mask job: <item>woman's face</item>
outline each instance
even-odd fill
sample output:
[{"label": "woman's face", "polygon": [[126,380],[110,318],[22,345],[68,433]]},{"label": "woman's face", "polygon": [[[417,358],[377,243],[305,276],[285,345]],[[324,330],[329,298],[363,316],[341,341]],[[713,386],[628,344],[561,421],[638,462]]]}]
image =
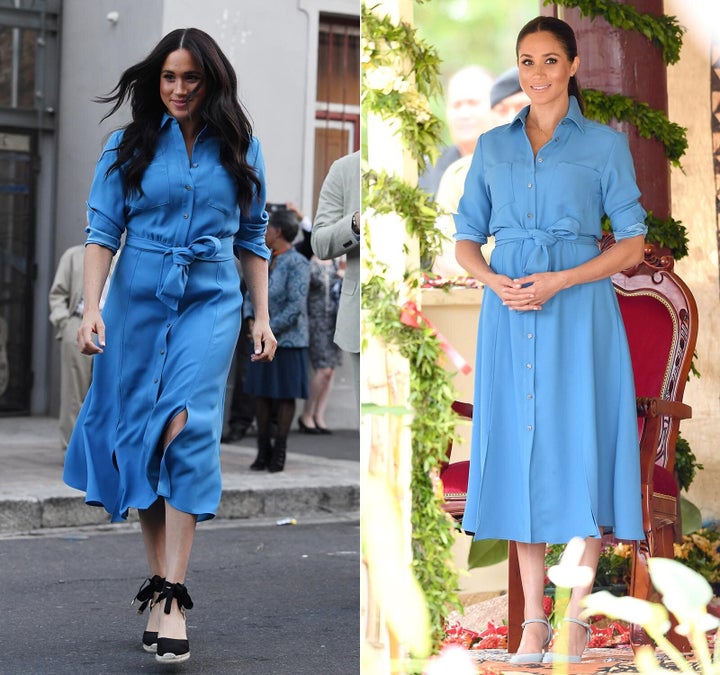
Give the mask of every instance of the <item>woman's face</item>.
[{"label": "woman's face", "polygon": [[521,87],[533,104],[546,104],[567,97],[569,79],[576,73],[579,63],[578,57],[570,61],[567,55],[563,43],[550,32],[543,31],[529,34],[521,41],[518,51],[518,57],[519,79]]},{"label": "woman's face", "polygon": [[272,250],[277,242],[282,239],[281,229],[276,227],[272,225],[268,225],[266,229],[265,236],[265,242],[268,247]]},{"label": "woman's face", "polygon": [[[185,49],[178,49],[168,55],[162,67],[160,77],[160,96],[169,114],[177,119],[180,124],[189,121],[199,119],[198,113],[205,98],[204,74],[191,53]],[[194,92],[193,96],[188,100],[189,95]]]}]

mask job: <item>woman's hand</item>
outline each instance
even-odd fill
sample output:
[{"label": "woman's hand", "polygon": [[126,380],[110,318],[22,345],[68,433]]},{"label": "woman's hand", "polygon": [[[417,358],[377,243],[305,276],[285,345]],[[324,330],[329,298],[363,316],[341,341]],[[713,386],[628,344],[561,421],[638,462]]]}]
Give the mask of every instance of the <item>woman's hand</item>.
[{"label": "woman's hand", "polygon": [[[91,355],[102,353],[105,346],[105,325],[99,310],[91,311],[84,311],[83,319],[77,333],[77,343],[82,354]],[[97,344],[92,336],[97,335]]]},{"label": "woman's hand", "polygon": [[277,341],[270,328],[269,322],[256,319],[252,322],[251,329],[251,333],[254,352],[251,356],[251,361],[259,361],[270,362],[274,357],[277,346]]},{"label": "woman's hand", "polygon": [[520,311],[535,310],[540,310],[545,303],[567,286],[564,272],[542,272],[512,280],[511,285],[501,297],[505,305],[512,309]]}]

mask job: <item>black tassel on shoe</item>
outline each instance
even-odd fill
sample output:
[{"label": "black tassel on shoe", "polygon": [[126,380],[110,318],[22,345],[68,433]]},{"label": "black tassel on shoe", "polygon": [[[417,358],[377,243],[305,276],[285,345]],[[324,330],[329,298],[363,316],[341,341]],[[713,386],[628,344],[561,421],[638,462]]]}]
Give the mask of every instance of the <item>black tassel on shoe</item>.
[{"label": "black tassel on shoe", "polygon": [[[154,594],[162,591],[165,581],[165,579],[155,574],[152,578],[148,578],[144,581],[135,597],[132,599],[131,606],[137,600],[141,602],[137,610],[137,614],[142,614],[149,604],[151,611],[154,603],[153,600]],[[157,631],[144,631],[142,638],[143,649],[148,652],[155,653],[157,649],[157,645],[158,635]]]},{"label": "black tassel on shoe", "polygon": [[[189,640],[162,637],[158,637],[156,660],[163,663],[177,663],[185,661],[190,657]],[[186,587],[181,583],[172,583],[165,581],[157,601],[159,603],[165,601],[163,610],[165,614],[170,614],[173,600],[177,602],[179,608],[184,616],[184,610],[193,608],[193,604]]]}]

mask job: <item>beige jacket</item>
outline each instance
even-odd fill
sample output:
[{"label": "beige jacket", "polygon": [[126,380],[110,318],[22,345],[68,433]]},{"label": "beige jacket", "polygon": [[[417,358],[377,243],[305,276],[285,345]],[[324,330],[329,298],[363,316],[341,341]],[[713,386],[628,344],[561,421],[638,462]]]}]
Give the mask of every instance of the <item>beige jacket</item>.
[{"label": "beige jacket", "polygon": [[344,351],[360,353],[360,241],[352,230],[352,214],[360,209],[360,151],[339,158],[331,165],[320,192],[317,212],[313,225],[311,242],[314,253],[321,259],[333,259],[345,254],[347,259],[345,276],[343,280],[334,341]]}]

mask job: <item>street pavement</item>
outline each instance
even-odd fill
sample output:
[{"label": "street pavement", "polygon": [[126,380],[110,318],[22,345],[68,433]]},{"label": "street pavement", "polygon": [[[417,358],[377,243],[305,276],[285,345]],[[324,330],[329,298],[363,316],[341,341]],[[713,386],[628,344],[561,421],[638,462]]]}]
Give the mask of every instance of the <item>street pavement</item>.
[{"label": "street pavement", "polygon": [[[261,518],[302,520],[305,515],[358,513],[360,500],[359,435],[357,429],[337,430],[331,435],[310,435],[299,433],[295,428],[288,438],[288,456],[284,472],[273,474],[248,470],[256,454],[254,435],[249,435],[237,443],[222,445],[223,493],[217,520]],[[109,521],[104,509],[85,505],[82,493],[62,483],[63,452],[59,443],[57,418],[28,416],[24,417],[0,417],[0,534],[40,531],[56,528],[101,525]],[[131,510],[131,521],[138,516]]]},{"label": "street pavement", "polygon": [[356,515],[348,513],[320,516],[304,515],[295,526],[278,526],[273,518],[209,521],[198,526],[186,582],[195,607],[186,613],[191,660],[175,666],[160,665],[140,645],[147,615],[138,616],[130,601],[148,572],[138,523],[34,531],[26,535],[0,535],[0,675],[119,675],[139,673],[194,673],[206,675],[346,675],[360,672],[359,645],[359,527]]}]

